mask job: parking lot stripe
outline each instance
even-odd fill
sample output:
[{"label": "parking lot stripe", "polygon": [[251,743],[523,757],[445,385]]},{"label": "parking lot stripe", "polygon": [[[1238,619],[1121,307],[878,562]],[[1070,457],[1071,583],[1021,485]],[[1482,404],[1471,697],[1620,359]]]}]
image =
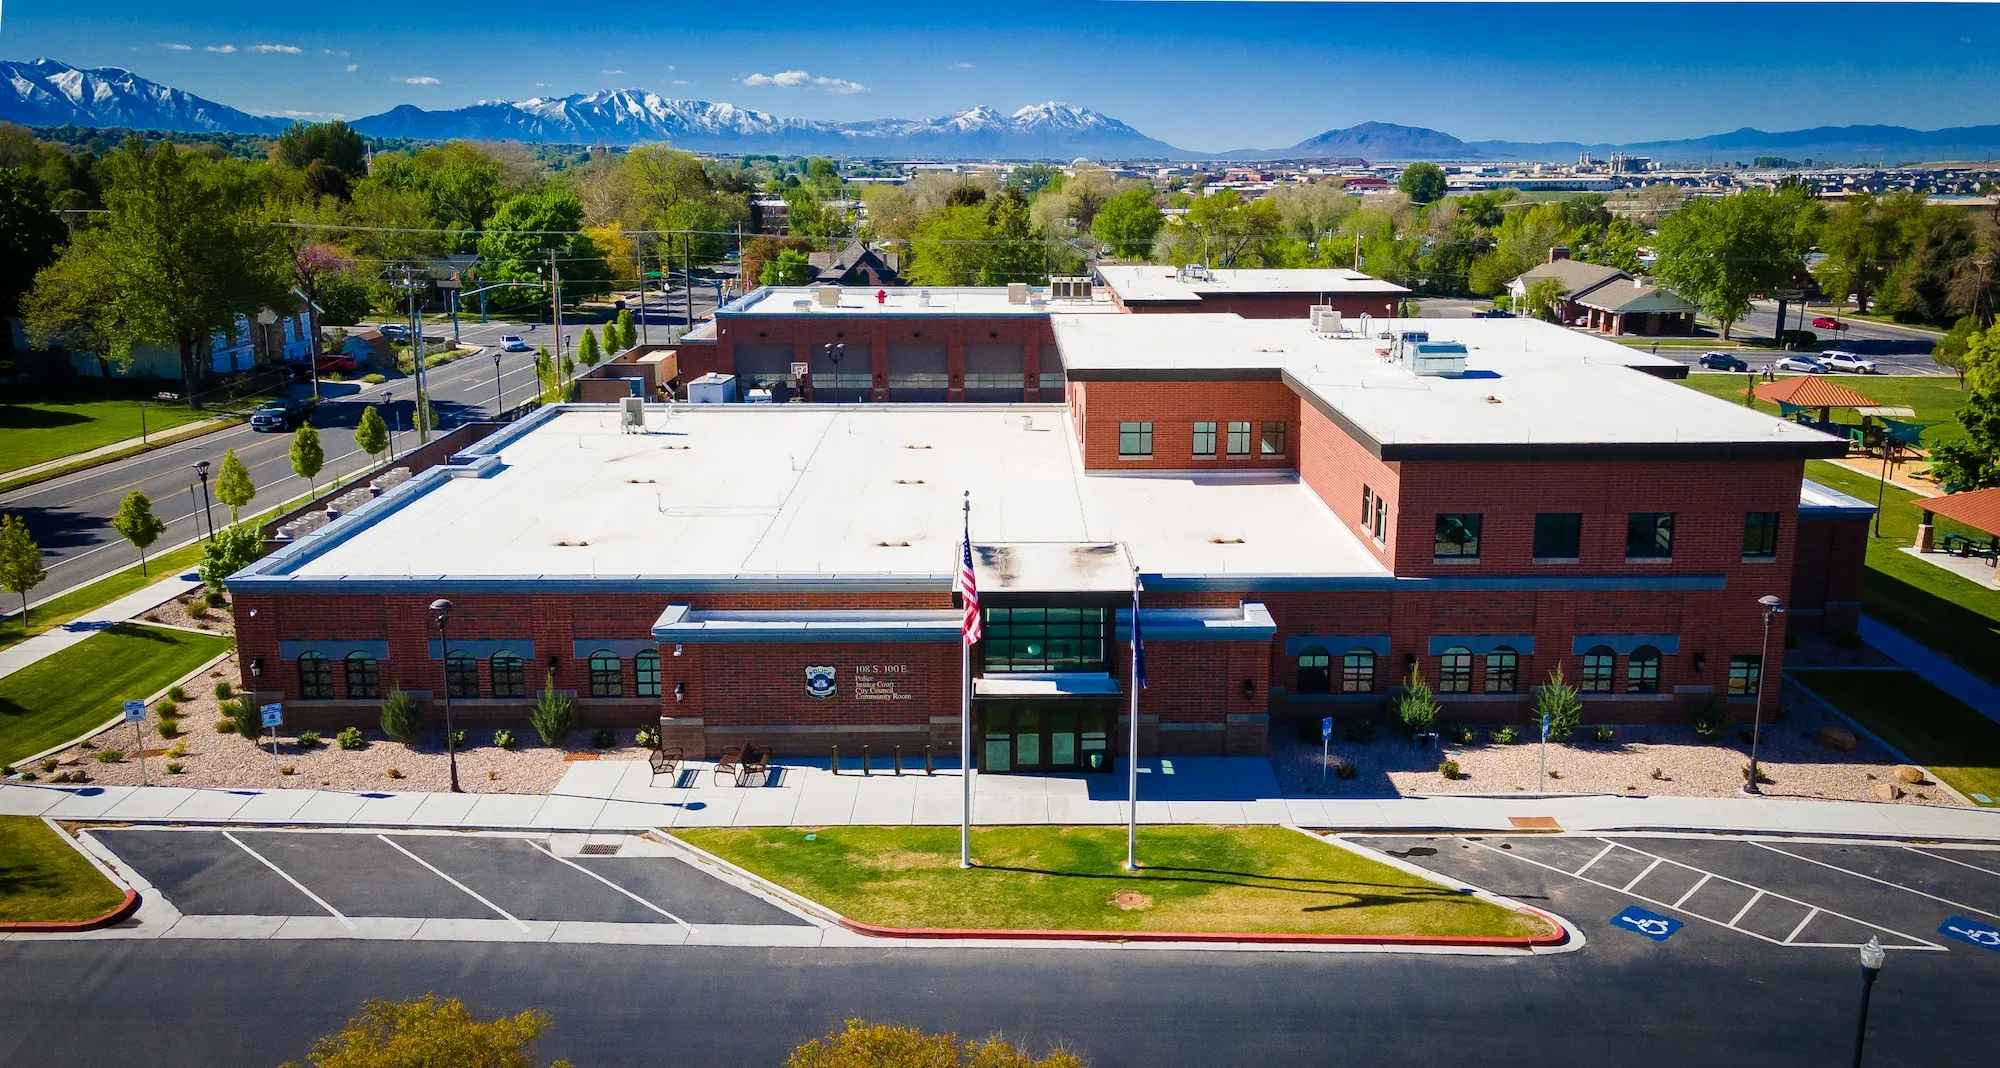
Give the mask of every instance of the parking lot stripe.
[{"label": "parking lot stripe", "polygon": [[337,909],[274,863],[245,844],[228,831],[223,831],[223,837],[263,864],[333,916],[349,931],[356,931],[356,925]]},{"label": "parking lot stripe", "polygon": [[691,924],[663,908],[616,883],[600,874],[570,860],[556,855],[535,841],[527,841],[528,845],[555,860],[589,876],[643,906],[685,927],[692,928]]},{"label": "parking lot stripe", "polygon": [[1821,911],[1815,906],[1808,913],[1788,935],[1784,940],[1786,944],[1791,944],[1805,928]]},{"label": "parking lot stripe", "polygon": [[1623,887],[1623,891],[1629,891],[1660,865],[1664,862],[1664,858],[1655,858],[1639,875],[1635,877]]},{"label": "parking lot stripe", "polygon": [[1580,878],[1583,873],[1616,848],[1616,843],[1607,842],[1602,850],[1595,855],[1581,867],[1571,874]]},{"label": "parking lot stripe", "polygon": [[402,846],[384,834],[377,834],[377,838],[424,867],[512,923],[524,933],[531,930],[526,924],[491,901]]},{"label": "parking lot stripe", "polygon": [[1710,873],[1703,872],[1699,880],[1692,887],[1673,903],[1673,907],[1678,908],[1693,896],[1714,877]]},{"label": "parking lot stripe", "polygon": [[1948,863],[1993,875],[2000,876],[2000,871],[1969,863],[1909,846],[1903,846],[1908,851]]},{"label": "parking lot stripe", "polygon": [[1738,924],[1757,902],[1767,894],[1763,889],[1757,889],[1749,901],[1744,904],[1737,914],[1724,925],[1734,928]]},{"label": "parking lot stripe", "polygon": [[2000,918],[2000,914],[1974,906],[1935,895],[1898,883],[1784,850],[1763,842],[1753,840],[1751,844],[1779,854],[1900,890],[1957,908],[1980,913],[1993,918]]}]

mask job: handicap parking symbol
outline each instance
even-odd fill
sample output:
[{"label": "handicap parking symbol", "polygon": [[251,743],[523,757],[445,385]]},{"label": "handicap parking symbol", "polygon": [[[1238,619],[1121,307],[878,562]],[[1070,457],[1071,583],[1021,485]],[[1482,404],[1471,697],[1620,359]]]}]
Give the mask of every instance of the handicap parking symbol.
[{"label": "handicap parking symbol", "polygon": [[1955,916],[1946,921],[1938,930],[1940,934],[1991,950],[2000,951],[2000,930],[1990,925]]},{"label": "handicap parking symbol", "polygon": [[1612,926],[1631,930],[1656,941],[1664,942],[1683,926],[1683,922],[1634,906],[1629,906],[1610,920]]}]

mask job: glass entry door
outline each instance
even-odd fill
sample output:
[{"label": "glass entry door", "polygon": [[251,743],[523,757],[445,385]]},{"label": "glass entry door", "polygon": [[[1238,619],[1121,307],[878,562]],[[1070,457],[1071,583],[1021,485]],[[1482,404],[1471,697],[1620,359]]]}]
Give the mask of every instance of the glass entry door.
[{"label": "glass entry door", "polygon": [[988,707],[980,711],[982,724],[981,770],[990,773],[1055,770],[1111,771],[1108,736],[1111,714],[1102,708],[1044,707],[1008,707]]}]

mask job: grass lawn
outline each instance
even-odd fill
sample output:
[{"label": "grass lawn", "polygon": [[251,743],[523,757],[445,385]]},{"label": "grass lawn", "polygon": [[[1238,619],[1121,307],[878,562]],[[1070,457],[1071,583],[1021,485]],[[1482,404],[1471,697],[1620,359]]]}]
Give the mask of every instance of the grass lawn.
[{"label": "grass lawn", "polygon": [[[1933,424],[1923,432],[1921,440],[1926,448],[1964,436],[1964,430],[1955,417],[1956,410],[1966,402],[1967,394],[1954,377],[1833,375],[1828,377],[1883,405],[1907,406],[1915,410],[1914,421]],[[1746,381],[1755,377],[1750,374],[1693,373],[1681,382],[1688,387],[1741,404],[1745,395]],[[1776,416],[1779,410],[1775,404],[1757,401],[1754,408]],[[1857,421],[1853,413],[1836,410],[1833,414],[1837,420]]]},{"label": "grass lawn", "polygon": [[146,698],[231,647],[229,638],[123,623],[0,679],[0,763],[11,763],[78,736],[117,716],[122,700]]},{"label": "grass lawn", "polygon": [[[1513,936],[1546,935],[1547,923],[1411,875],[1283,828],[1163,826],[1140,829],[1141,872],[1124,872],[1125,830],[1121,827],[1036,827],[975,828],[971,847],[978,867],[966,872],[958,867],[959,830],[951,827],[720,828],[676,830],[674,834],[857,921],[888,927],[1257,933]],[[1129,892],[1144,896],[1142,907],[1124,908],[1112,899]]]},{"label": "grass lawn", "polygon": [[1821,696],[1962,793],[2000,798],[2000,725],[1909,671],[1853,671],[1798,669],[1786,674]]},{"label": "grass lawn", "polygon": [[61,595],[35,607],[29,614],[28,626],[23,629],[18,608],[0,619],[0,649],[51,629],[160,580],[196,568],[202,559],[201,543],[197,542],[159,555],[149,556],[147,566],[148,574],[143,574],[138,564]]},{"label": "grass lawn", "polygon": [[37,817],[0,816],[0,922],[73,922],[100,916],[119,904],[125,896],[88,861]]},{"label": "grass lawn", "polygon": [[[101,400],[75,403],[0,404],[0,472],[11,471],[140,436],[140,402],[133,400]],[[146,404],[145,424],[148,435],[212,416],[212,412],[192,410],[185,405]]]},{"label": "grass lawn", "polygon": [[[1915,495],[1891,486],[1883,493],[1882,537],[1869,540],[1863,588],[1864,613],[1951,658],[1961,667],[2000,685],[2000,590],[1980,585],[1900,550],[1914,542],[1920,514]],[[1805,477],[1872,503],[1881,483],[1858,472],[1824,461],[1808,461]],[[1984,537],[1956,524],[1941,520],[1937,525],[1938,536],[1953,531]]]}]

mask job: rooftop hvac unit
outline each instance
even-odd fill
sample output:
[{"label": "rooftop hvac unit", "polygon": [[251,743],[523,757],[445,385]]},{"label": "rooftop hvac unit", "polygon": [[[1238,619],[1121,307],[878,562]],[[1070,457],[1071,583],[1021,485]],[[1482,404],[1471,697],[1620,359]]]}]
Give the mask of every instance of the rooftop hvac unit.
[{"label": "rooftop hvac unit", "polygon": [[1193,281],[1206,281],[1210,280],[1209,270],[1205,264],[1189,264],[1182,267],[1179,272],[1179,279],[1184,282]]},{"label": "rooftop hvac unit", "polygon": [[620,398],[620,423],[621,431],[628,432],[635,431],[642,432],[646,429],[645,418],[644,401],[642,397],[634,396]]},{"label": "rooftop hvac unit", "polygon": [[1338,335],[1342,331],[1343,322],[1342,313],[1330,306],[1313,306],[1310,311],[1311,326],[1315,331],[1328,336]]},{"label": "rooftop hvac unit", "polygon": [[1008,304],[1021,305],[1029,303],[1029,286],[1025,283],[1016,282],[1007,284]]},{"label": "rooftop hvac unit", "polygon": [[839,307],[842,289],[837,285],[823,285],[817,288],[816,295],[818,304],[823,307]]},{"label": "rooftop hvac unit", "polygon": [[1093,296],[1093,282],[1089,277],[1057,277],[1050,280],[1050,298],[1056,300],[1090,301]]},{"label": "rooftop hvac unit", "polygon": [[809,312],[813,306],[813,302],[809,299],[797,299],[792,302],[792,307],[795,312]]},{"label": "rooftop hvac unit", "polygon": [[1420,376],[1456,376],[1464,373],[1468,350],[1462,343],[1446,341],[1430,341],[1428,331],[1407,331],[1398,336],[1396,348],[1396,359],[1414,374]]}]

